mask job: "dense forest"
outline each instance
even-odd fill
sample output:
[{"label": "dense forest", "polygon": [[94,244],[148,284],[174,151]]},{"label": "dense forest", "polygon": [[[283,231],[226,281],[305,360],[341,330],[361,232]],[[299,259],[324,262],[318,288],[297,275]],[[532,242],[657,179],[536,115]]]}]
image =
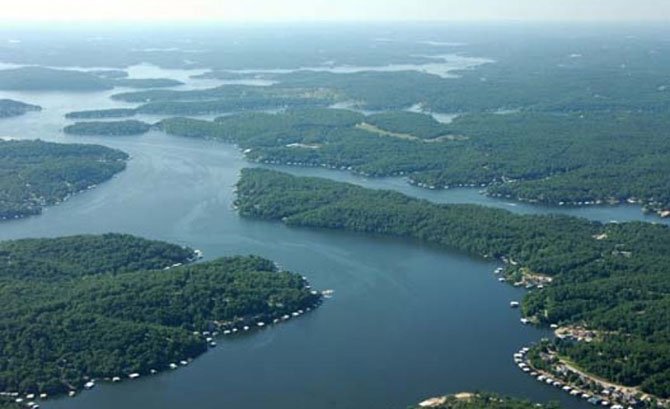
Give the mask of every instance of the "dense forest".
[{"label": "dense forest", "polygon": [[[403,110],[420,103],[428,111],[447,113],[478,113],[514,109],[536,112],[636,112],[659,113],[669,112],[670,104],[667,95],[670,90],[666,74],[670,66],[667,43],[657,40],[651,41],[647,38],[621,40],[613,37],[599,39],[591,34],[582,38],[555,38],[550,43],[540,35],[537,39],[499,38],[480,39],[480,44],[471,44],[463,54],[469,57],[487,56],[491,62],[453,72],[455,78],[446,78],[426,72],[419,65],[414,69],[390,72],[370,70],[348,73],[301,69],[285,73],[242,73],[226,71],[216,71],[205,74],[205,78],[233,79],[262,77],[278,81],[262,92],[288,92],[292,89],[313,90],[327,90],[339,101],[348,101],[365,110]],[[402,55],[406,63],[436,63],[429,56],[442,52],[447,60],[454,59],[453,47],[427,47],[418,43],[396,44],[392,47],[376,49],[378,53],[394,53],[390,55],[354,56],[360,60],[367,58],[376,60],[371,66],[383,67],[388,61]],[[215,99],[228,95],[222,88],[175,94],[162,94],[160,98],[173,100],[202,98]],[[148,94],[138,93],[132,98],[139,102],[144,102]],[[346,55],[333,60],[343,64],[354,55]],[[394,54],[410,44],[413,49],[405,54]],[[252,86],[238,86],[252,93],[259,92]],[[251,66],[263,64],[268,61],[255,61]],[[418,49],[424,49],[423,57],[417,54]]]},{"label": "dense forest", "polygon": [[128,156],[123,152],[96,145],[60,144],[37,141],[0,141],[0,220],[23,217],[40,213],[43,207],[61,202],[71,195],[108,180],[117,173],[125,169]]},{"label": "dense forest", "polygon": [[95,75],[81,71],[56,69],[32,66],[12,69],[0,70],[0,89],[5,90],[30,91],[34,90],[39,91],[96,91],[114,88],[106,80]]},{"label": "dense forest", "polygon": [[[451,72],[451,79],[418,68],[399,71],[330,72],[316,69],[266,73],[219,71],[203,74],[208,78],[269,78],[278,82],[266,88],[238,85],[188,91],[156,90],[118,94],[113,98],[145,104],[138,111],[151,114],[192,115],[283,108],[315,108],[335,103],[367,110],[395,111],[368,116],[355,133],[350,129],[304,129],[304,124],[297,123],[288,138],[286,126],[269,123],[262,133],[276,133],[276,145],[258,147],[246,142],[249,158],[265,162],[341,168],[372,176],[404,175],[418,185],[437,189],[458,186],[485,186],[491,195],[554,205],[578,205],[635,201],[660,214],[670,209],[667,138],[670,85],[665,77],[670,61],[660,50],[667,46],[646,38],[614,42],[606,46],[594,39],[577,42],[563,38],[548,44],[546,39],[531,40],[514,38],[502,48],[491,45],[492,39],[468,48],[468,56],[487,55],[493,60]],[[401,112],[417,106],[428,112],[457,113],[463,114],[450,125],[440,124],[425,115]],[[218,129],[215,134],[225,133],[228,140],[243,144],[246,139]],[[443,143],[427,146],[419,142],[428,140]],[[438,59],[459,59],[451,54]],[[207,127],[194,122],[188,126]]]},{"label": "dense forest", "polygon": [[7,99],[0,99],[0,118],[4,118],[23,115],[28,112],[35,111],[40,111],[41,107],[34,105],[29,104],[18,101]]},{"label": "dense forest", "polygon": [[231,325],[250,325],[261,319],[269,322],[282,315],[314,306],[321,299],[306,287],[306,282],[300,275],[279,271],[271,261],[253,256],[228,257],[194,265],[186,264],[195,257],[193,250],[170,244],[142,239],[127,235],[107,234],[100,236],[79,236],[51,239],[29,239],[0,243],[0,257],[7,262],[0,265],[0,299],[6,307],[0,314],[1,337],[0,346],[2,356],[13,358],[0,362],[0,390],[27,393],[61,393],[80,388],[88,379],[109,379],[115,376],[126,377],[131,373],[147,374],[169,368],[171,363],[192,359],[206,351],[207,343],[202,333]]},{"label": "dense forest", "polygon": [[432,188],[446,188],[458,186],[487,186],[489,194],[521,200],[551,204],[619,203],[629,200],[639,201],[652,210],[659,211],[670,208],[670,139],[667,134],[670,124],[669,116],[643,113],[594,113],[590,114],[556,113],[472,114],[456,118],[451,124],[441,124],[428,115],[408,112],[391,112],[366,116],[355,112],[330,109],[310,109],[273,114],[253,113],[221,117],[214,122],[191,119],[175,118],[162,121],[159,126],[168,133],[185,136],[214,138],[238,144],[246,151],[246,156],[254,161],[307,166],[325,166],[374,176],[405,175],[413,183]]},{"label": "dense forest", "polygon": [[450,134],[451,130],[449,127],[435,120],[432,116],[413,112],[401,111],[399,112],[388,112],[369,115],[364,119],[365,123],[370,124],[381,130],[398,135],[406,135],[425,140],[430,140]]},{"label": "dense forest", "polygon": [[16,68],[0,70],[0,89],[4,90],[25,91],[96,91],[112,89],[116,87],[137,88],[147,88],[170,87],[181,85],[184,83],[173,79],[153,78],[143,78],[137,79],[127,78],[127,73],[123,71],[100,70],[86,71],[58,69],[34,66]]},{"label": "dense forest", "polygon": [[80,122],[64,127],[63,131],[68,134],[79,135],[92,135],[115,136],[123,136],[144,134],[150,130],[153,125],[137,120],[124,120],[120,121],[104,121]]},{"label": "dense forest", "polygon": [[367,110],[399,110],[420,104],[430,111],[448,113],[475,113],[514,109],[547,112],[668,112],[670,105],[667,95],[670,90],[666,74],[670,64],[667,54],[667,45],[657,38],[653,40],[644,35],[634,40],[617,38],[613,35],[606,39],[599,38],[591,33],[582,37],[545,39],[542,35],[536,37],[487,39],[480,44],[468,46],[466,55],[489,57],[493,62],[454,72],[458,78],[443,78],[418,69],[395,72],[366,71],[350,73],[317,72],[302,70],[272,77],[280,83],[274,87],[327,88]]},{"label": "dense forest", "polygon": [[[190,91],[151,91],[119,94],[114,97],[127,101],[148,103],[143,109],[150,114],[189,115],[279,107],[316,107],[331,102],[368,110],[404,110],[419,106],[426,111],[464,114],[451,125],[429,123],[430,118],[397,112],[370,115],[368,122],[380,120],[384,126],[368,123],[386,132],[367,126],[358,127],[366,133],[344,129],[336,131],[313,129],[300,139],[301,129],[295,129],[289,147],[282,143],[286,138],[278,137],[276,147],[265,146],[249,154],[252,159],[277,163],[343,168],[369,175],[408,175],[410,181],[426,187],[487,186],[490,194],[520,200],[556,205],[577,205],[634,201],[659,214],[670,209],[667,136],[670,86],[666,75],[670,60],[661,50],[667,46],[647,38],[620,40],[608,39],[606,47],[595,38],[585,37],[584,41],[562,38],[552,42],[513,38],[502,47],[492,45],[493,39],[468,47],[469,56],[484,55],[493,61],[453,72],[458,78],[445,78],[419,69],[387,72],[373,70],[347,73],[305,69],[288,72],[263,73],[219,71],[205,74],[208,78],[238,78],[259,76],[276,80],[277,84],[266,87],[236,86]],[[312,92],[328,97],[320,101],[303,100],[304,105],[288,102],[277,105],[269,102],[277,96]],[[314,149],[294,149],[319,144],[308,141],[318,133],[330,133],[329,141]],[[445,136],[441,144],[426,146],[419,143],[428,136]],[[277,129],[271,125],[267,132],[287,133],[285,127]],[[397,138],[372,138],[370,133]],[[383,126],[397,128],[391,132]]]},{"label": "dense forest", "polygon": [[[546,405],[538,404],[530,401],[511,398],[489,393],[460,393],[462,394],[451,395],[438,398],[435,398],[429,407],[437,409],[560,409],[559,405],[555,403],[551,403]],[[412,409],[418,409],[422,406],[417,406]]]},{"label": "dense forest", "polygon": [[9,399],[11,398],[3,397],[5,398],[0,398],[0,409],[18,409],[22,408],[22,406],[14,401],[14,398]]},{"label": "dense forest", "polygon": [[666,226],[641,223],[603,224],[566,216],[523,216],[500,210],[471,205],[440,205],[407,197],[397,192],[372,190],[317,178],[301,178],[263,169],[245,169],[237,186],[238,197],[236,203],[242,216],[281,221],[287,225],[347,230],[415,239],[447,248],[462,250],[476,255],[508,260],[507,273],[510,280],[527,273],[548,275],[554,279],[550,286],[530,291],[523,302],[523,313],[540,323],[565,325],[580,324],[605,334],[598,342],[587,344],[558,343],[559,350],[586,370],[626,385],[639,385],[643,390],[661,397],[670,397],[670,330],[667,319],[670,306],[670,229]]},{"label": "dense forest", "polygon": [[89,119],[112,118],[128,117],[136,115],[136,110],[131,108],[118,108],[114,109],[108,109],[94,110],[78,111],[70,112],[65,115],[66,118],[71,119]]},{"label": "dense forest", "polygon": [[121,78],[108,81],[110,84],[116,87],[137,88],[158,88],[173,87],[185,84],[180,81],[172,79],[162,78],[131,78],[133,79],[125,78]]},{"label": "dense forest", "polygon": [[277,89],[266,87],[250,87],[235,85],[229,85],[210,89],[181,91],[167,90],[152,90],[122,93],[113,95],[112,98],[128,102],[139,102],[143,104],[137,108],[137,112],[145,114],[178,115],[196,115],[254,110],[265,110],[285,108],[324,107],[329,105],[336,101],[336,97],[332,92],[321,89],[302,89],[298,88],[284,89]]},{"label": "dense forest", "polygon": [[213,88],[180,91],[174,90],[153,90],[126,92],[112,95],[112,99],[128,102],[136,102],[140,103],[155,102],[199,101],[203,102],[224,101],[238,101],[242,103],[246,100],[278,100],[295,98],[314,102],[319,101],[336,102],[336,94],[329,91],[317,88],[303,88],[259,87],[239,85],[227,85]]}]

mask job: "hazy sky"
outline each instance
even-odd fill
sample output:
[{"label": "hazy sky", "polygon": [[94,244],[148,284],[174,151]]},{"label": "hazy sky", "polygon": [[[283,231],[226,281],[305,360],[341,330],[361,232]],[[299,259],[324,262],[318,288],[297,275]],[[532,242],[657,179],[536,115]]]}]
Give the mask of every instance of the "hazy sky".
[{"label": "hazy sky", "polygon": [[661,20],[670,21],[670,0],[0,0],[0,20],[9,21],[124,20],[221,20],[244,21],[345,20],[574,20]]}]

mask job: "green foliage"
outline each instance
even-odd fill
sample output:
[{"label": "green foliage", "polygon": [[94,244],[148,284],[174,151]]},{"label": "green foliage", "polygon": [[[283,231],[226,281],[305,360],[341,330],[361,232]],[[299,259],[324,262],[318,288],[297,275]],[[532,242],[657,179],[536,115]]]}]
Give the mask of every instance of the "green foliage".
[{"label": "green foliage", "polygon": [[164,90],[153,90],[116,94],[112,98],[129,102],[138,102],[145,103],[137,108],[137,112],[145,114],[184,115],[195,115],[241,111],[286,108],[296,108],[320,106],[327,106],[335,101],[334,95],[327,90],[294,88],[288,89],[278,89],[262,87],[225,86],[216,88],[201,90],[178,91]]},{"label": "green foliage", "polygon": [[[448,125],[438,123],[428,115],[405,112],[390,112],[366,117],[361,114],[339,110],[316,109],[291,111],[279,114],[250,114],[227,116],[212,122],[184,119],[167,119],[158,125],[168,133],[187,136],[215,138],[238,144],[247,151],[247,157],[257,162],[332,167],[374,176],[407,175],[413,183],[437,188],[460,186],[488,186],[489,194],[542,203],[621,202],[634,197],[656,211],[670,206],[670,146],[666,131],[670,126],[670,117],[653,113],[602,113],[582,114],[522,113],[504,115],[490,114],[466,114]],[[381,136],[372,130],[356,128],[363,121],[386,131],[400,134]],[[329,122],[319,122],[330,117],[342,119]]]},{"label": "green foliage", "polygon": [[177,80],[165,78],[136,78],[131,79],[127,78],[116,79],[110,80],[110,84],[116,87],[139,88],[156,88],[173,87],[185,84],[182,82]]},{"label": "green foliage", "polygon": [[454,72],[459,77],[446,79],[420,71],[380,72],[369,71],[346,74],[340,73],[299,71],[274,77],[280,83],[274,87],[327,88],[348,100],[357,102],[360,107],[369,110],[389,110],[406,109],[418,103],[432,112],[453,113],[465,112],[474,113],[513,109],[540,112],[668,112],[670,105],[667,75],[670,64],[667,51],[668,47],[659,37],[642,35],[634,41],[619,39],[614,34],[608,38],[592,33],[570,38],[539,35],[535,39],[525,34],[521,40],[501,31],[500,38],[490,38],[477,45],[467,46],[468,54],[490,58],[495,61],[471,69]]},{"label": "green foliage", "polygon": [[116,94],[112,95],[112,99],[128,102],[138,102],[138,103],[166,101],[204,101],[227,100],[232,101],[236,100],[243,101],[247,99],[252,100],[268,99],[299,98],[307,99],[320,98],[331,98],[333,94],[322,91],[311,89],[305,89],[294,87],[287,89],[268,87],[259,87],[235,85],[227,85],[214,88],[179,91],[175,90],[156,90],[136,91]]},{"label": "green foliage", "polygon": [[591,201],[620,202],[630,198],[638,198],[657,207],[670,206],[670,181],[666,176],[670,170],[670,147],[667,130],[670,125],[667,115],[640,113],[626,113],[554,114],[521,113],[506,115],[469,115],[458,118],[450,125],[452,132],[470,137],[467,146],[474,151],[463,165],[447,166],[442,170],[414,176],[417,181],[439,186],[461,183],[493,183],[488,193],[546,203],[556,204],[560,202],[573,203]]},{"label": "green foliage", "polygon": [[470,205],[441,205],[407,197],[397,192],[372,190],[317,178],[300,178],[264,169],[245,169],[237,187],[238,197],[236,203],[241,215],[270,220],[283,220],[287,225],[347,230],[415,239],[446,248],[453,248],[484,256],[514,260],[513,269],[526,268],[530,271],[553,276],[553,283],[546,288],[529,292],[523,304],[524,313],[544,323],[585,324],[608,335],[594,345],[561,345],[561,351],[592,372],[627,385],[642,385],[643,389],[663,397],[668,397],[670,357],[670,329],[667,318],[670,307],[670,230],[667,226],[642,223],[603,224],[566,216],[518,215],[502,210]]},{"label": "green foliage", "polygon": [[449,161],[466,161],[467,157],[459,156],[456,147],[463,141],[444,141],[432,143],[395,137],[387,137],[355,127],[367,119],[364,115],[350,111],[330,109],[314,109],[310,110],[293,110],[278,114],[261,114],[253,113],[222,117],[213,122],[192,119],[174,118],[162,121],[157,125],[168,133],[185,136],[212,138],[235,143],[248,150],[247,157],[258,162],[298,164],[305,166],[327,166],[339,168],[350,168],[355,172],[377,176],[416,172],[443,168]]},{"label": "green foliage", "polygon": [[137,135],[146,133],[151,129],[152,125],[138,120],[124,120],[120,121],[107,121],[79,122],[67,126],[63,129],[65,133],[77,135],[94,135],[117,136]]},{"label": "green foliage", "polygon": [[1,277],[19,279],[23,281],[46,282],[52,283],[102,274],[116,275],[121,273],[160,268],[188,260],[193,256],[193,251],[179,246],[119,234],[107,234],[98,236],[90,235],[65,237],[57,239],[28,239],[0,242],[0,251]]},{"label": "green foliage", "polygon": [[223,258],[206,263],[178,266],[191,260],[194,251],[169,244],[146,240],[127,235],[109,234],[102,236],[80,236],[52,239],[32,239],[0,243],[0,255],[5,262],[0,263],[0,301],[7,306],[0,314],[0,353],[13,359],[0,361],[0,391],[63,393],[71,388],[80,388],[87,378],[107,378],[167,369],[170,363],[195,357],[207,350],[206,339],[193,331],[211,331],[217,328],[214,323],[268,321],[285,314],[312,306],[319,301],[319,296],[311,293],[301,276],[276,270],[272,262],[255,256]]},{"label": "green foliage", "polygon": [[20,409],[23,407],[19,404],[14,402],[14,398],[0,398],[0,409]]},{"label": "green foliage", "polygon": [[136,114],[136,110],[131,108],[118,108],[116,109],[109,109],[95,110],[79,111],[71,112],[66,114],[65,117],[69,119],[85,119],[108,118],[113,118],[134,116]]},{"label": "green foliage", "polygon": [[40,111],[41,107],[34,105],[28,104],[18,101],[7,99],[0,99],[0,118],[4,118],[8,117],[19,116],[31,111]]},{"label": "green foliage", "polygon": [[0,219],[17,218],[40,213],[44,206],[54,204],[64,200],[73,194],[110,179],[113,175],[125,169],[125,162],[128,156],[123,152],[96,145],[60,144],[37,141],[0,141]]},{"label": "green foliage", "polygon": [[365,118],[365,122],[373,125],[383,130],[395,133],[411,135],[423,139],[432,139],[449,134],[451,131],[449,127],[435,120],[432,116],[420,113],[408,112],[400,111],[402,112],[389,112],[370,115]]},{"label": "green foliage", "polygon": [[115,87],[142,88],[148,88],[171,87],[184,84],[179,80],[161,78],[143,78],[137,79],[125,78],[128,74],[124,71],[105,70],[101,71],[82,71],[58,69],[30,66],[11,69],[0,70],[0,89],[7,90],[29,91],[33,90],[46,91],[95,91],[111,89]]},{"label": "green foliage", "polygon": [[46,91],[94,91],[111,89],[112,87],[107,81],[95,75],[81,71],[55,69],[40,67],[20,67],[22,68],[0,70],[0,89],[7,90],[29,91],[33,90]]}]

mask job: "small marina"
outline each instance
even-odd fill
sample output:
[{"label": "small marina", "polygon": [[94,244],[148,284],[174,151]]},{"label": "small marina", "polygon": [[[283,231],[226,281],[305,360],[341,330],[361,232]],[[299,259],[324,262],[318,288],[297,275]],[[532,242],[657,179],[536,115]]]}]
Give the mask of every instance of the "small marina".
[{"label": "small marina", "polygon": [[583,400],[592,405],[617,409],[651,408],[660,407],[667,407],[670,402],[655,398],[636,389],[607,382],[586,373],[565,362],[552,351],[535,345],[531,347],[524,347],[512,355],[515,365],[523,372],[534,378],[539,382],[551,386],[572,397]]}]

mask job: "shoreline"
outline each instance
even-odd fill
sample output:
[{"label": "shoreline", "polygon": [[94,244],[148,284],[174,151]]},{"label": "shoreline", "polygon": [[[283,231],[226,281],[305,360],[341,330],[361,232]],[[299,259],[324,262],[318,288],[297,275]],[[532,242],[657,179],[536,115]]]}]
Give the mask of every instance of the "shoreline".
[{"label": "shoreline", "polygon": [[[196,331],[202,340],[206,344],[206,348],[202,353],[170,363],[165,367],[157,369],[153,368],[146,372],[136,372],[100,378],[85,378],[87,381],[81,389],[73,388],[66,392],[50,395],[41,393],[5,391],[0,393],[0,399],[9,398],[6,402],[21,405],[25,403],[29,409],[39,409],[38,401],[54,400],[63,399],[68,397],[73,398],[79,394],[94,388],[99,383],[112,384],[136,380],[140,378],[169,373],[187,365],[206,354],[209,350],[217,347],[217,341],[222,341],[226,338],[239,337],[252,334],[256,332],[300,317],[315,310],[322,305],[324,298],[331,298],[325,293],[314,305],[278,317],[267,323],[252,317],[239,318],[236,323],[243,325],[237,325],[233,323],[222,323],[222,327],[227,324],[232,328],[221,331]],[[30,406],[26,403],[35,403]],[[326,292],[331,290],[323,290]]]},{"label": "shoreline", "polygon": [[[226,338],[235,337],[253,333],[290,320],[298,318],[319,308],[325,299],[332,298],[333,290],[313,291],[307,277],[302,275],[302,289],[309,290],[311,296],[298,306],[294,312],[282,306],[282,312],[271,312],[242,316],[226,321],[211,320],[206,324],[206,328],[198,331],[192,331],[191,335],[196,338],[196,342],[201,341],[202,349],[195,351],[187,356],[177,358],[172,362],[166,362],[162,364],[134,372],[111,374],[97,377],[84,375],[81,379],[82,384],[76,385],[63,381],[63,388],[55,391],[33,390],[35,389],[0,391],[0,406],[5,404],[32,409],[39,409],[39,403],[48,400],[56,400],[68,397],[74,397],[81,393],[94,388],[99,383],[117,383],[169,372],[188,365],[195,360],[217,346],[217,341],[222,341]],[[196,265],[204,256],[203,252],[197,249],[192,249],[191,255],[182,261],[154,271],[165,272],[174,268]],[[275,263],[276,272],[284,271]]]},{"label": "shoreline", "polygon": [[[513,355],[514,362],[520,370],[539,381],[551,386],[558,388],[571,396],[584,400],[590,404],[619,409],[626,407],[651,408],[657,404],[663,407],[668,407],[669,401],[641,391],[635,387],[620,385],[578,369],[559,357],[548,348],[549,352],[546,355],[556,358],[556,362],[551,361],[554,371],[540,368],[533,362],[535,354],[546,363],[544,355],[546,353],[536,350],[540,347],[536,344],[521,349]],[[570,375],[577,376],[577,381],[569,379]]]}]

